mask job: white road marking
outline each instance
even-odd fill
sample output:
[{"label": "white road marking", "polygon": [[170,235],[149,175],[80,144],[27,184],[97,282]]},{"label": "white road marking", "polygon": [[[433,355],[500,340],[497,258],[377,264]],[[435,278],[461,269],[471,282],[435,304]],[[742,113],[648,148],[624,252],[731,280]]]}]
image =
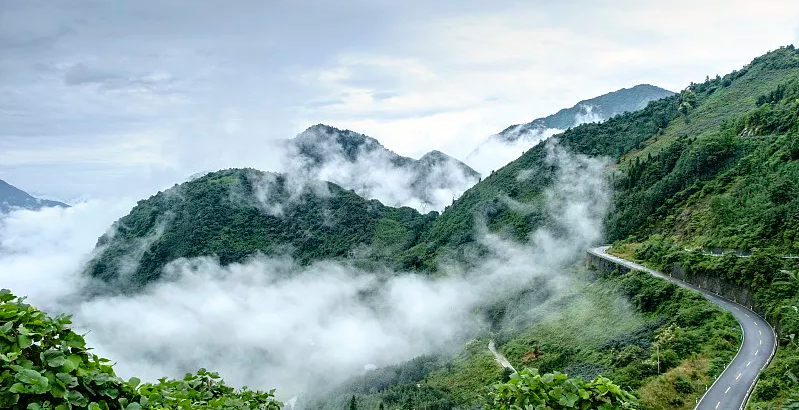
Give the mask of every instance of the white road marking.
[{"label": "white road marking", "polygon": [[749,367],[751,365],[751,361],[749,361],[746,366],[747,367]]},{"label": "white road marking", "polygon": [[760,343],[761,346],[763,342],[761,338]]},{"label": "white road marking", "polygon": [[716,406],[715,408],[718,409],[719,405],[720,405],[720,401],[719,401]]},{"label": "white road marking", "polygon": [[727,394],[731,388],[731,386],[730,386],[725,390],[725,394]]},{"label": "white road marking", "polygon": [[739,373],[739,374],[736,378],[737,381],[742,375],[742,373]]},{"label": "white road marking", "polygon": [[759,351],[760,350],[757,350],[754,355],[757,355]]},{"label": "white road marking", "polygon": [[759,334],[762,335],[762,330],[759,330]]},{"label": "white road marking", "polygon": [[750,316],[751,315],[745,314],[748,319]]}]

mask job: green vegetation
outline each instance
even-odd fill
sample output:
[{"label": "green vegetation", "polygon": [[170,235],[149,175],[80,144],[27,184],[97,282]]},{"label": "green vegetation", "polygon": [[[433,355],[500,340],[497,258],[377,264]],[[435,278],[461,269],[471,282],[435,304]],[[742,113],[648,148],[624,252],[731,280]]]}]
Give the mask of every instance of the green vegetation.
[{"label": "green vegetation", "polygon": [[[663,270],[681,269],[688,275],[714,276],[753,294],[758,308],[777,326],[782,347],[753,395],[752,408],[790,408],[799,402],[799,354],[796,337],[799,332],[799,268],[797,261],[780,256],[799,253],[799,52],[791,45],[756,58],[743,69],[689,86],[678,94],[651,103],[642,110],[574,128],[556,136],[559,146],[571,152],[613,160],[608,172],[614,192],[605,232],[619,251]],[[442,260],[470,261],[483,255],[476,228],[483,226],[505,238],[523,240],[538,227],[557,228],[545,211],[546,191],[553,183],[560,166],[547,160],[547,146],[541,143],[466,192],[441,214],[421,215],[408,208],[392,209],[327,183],[322,192],[307,189],[296,192],[286,178],[250,170],[222,170],[140,202],[131,214],[117,222],[115,237],[102,237],[98,244],[107,248],[90,264],[89,273],[112,282],[123,277],[136,287],[157,279],[164,265],[175,258],[214,254],[224,264],[243,260],[256,253],[293,255],[301,264],[328,258],[349,258],[363,264],[379,264],[434,273]],[[622,276],[602,277],[580,292],[602,309],[582,310],[580,298],[547,302],[555,308],[520,325],[502,326],[503,309],[488,309],[488,317],[498,316],[490,334],[480,335],[453,358],[425,357],[394,367],[376,370],[353,380],[331,394],[330,406],[345,407],[351,402],[362,408],[444,408],[473,405],[489,393],[485,386],[508,378],[485,347],[492,337],[509,360],[547,373],[561,371],[590,381],[601,374],[637,395],[642,409],[688,409],[700,392],[699,387],[721,371],[734,353],[739,339],[731,316],[722,313],[699,296],[638,272]],[[584,312],[619,312],[618,301],[628,301],[637,316],[618,323]],[[753,253],[751,257],[703,255],[714,248]],[[266,188],[268,200],[258,201]]]},{"label": "green vegetation", "polygon": [[282,405],[273,399],[273,392],[251,391],[245,387],[239,390],[226,386],[217,374],[200,369],[197,374],[188,374],[181,380],[159,379],[157,384],[141,383],[135,378],[125,381],[116,376],[108,360],[92,354],[85,344],[83,337],[70,329],[71,322],[68,316],[52,318],[29,305],[6,290],[0,292],[0,407],[5,409],[32,410],[52,409],[56,410],[85,409],[93,410],[196,409],[242,410],[246,409],[279,410]]},{"label": "green vegetation", "polygon": [[799,370],[799,353],[793,343],[799,330],[799,302],[798,261],[784,256],[799,253],[799,56],[793,47],[786,47],[756,59],[741,71],[691,87],[696,103],[637,150],[624,154],[615,180],[615,210],[607,220],[608,236],[613,239],[615,252],[665,271],[679,270],[689,277],[718,278],[737,289],[741,298],[750,295],[756,308],[776,327],[781,346],[773,363],[763,375],[750,404],[750,408],[788,408],[799,403],[799,388],[795,376]]},{"label": "green vegetation", "polygon": [[[422,215],[410,208],[389,208],[374,200],[366,200],[329,182],[300,186],[282,176],[249,169],[231,169],[212,173],[157,194],[147,200],[140,201],[130,214],[113,224],[113,233],[104,235],[98,241],[98,246],[104,248],[87,269],[88,274],[114,284],[117,291],[128,288],[136,289],[158,279],[164,266],[175,259],[186,257],[216,256],[223,265],[243,261],[257,253],[269,255],[289,254],[302,264],[324,259],[360,257],[366,262],[377,260],[393,265],[397,263],[396,254],[410,244],[436,214]],[[368,248],[370,253],[361,256],[357,251]]]},{"label": "green vegetation", "polygon": [[[521,326],[507,325],[470,341],[455,357],[423,356],[402,364],[374,370],[353,379],[311,404],[310,409],[343,409],[354,394],[361,408],[376,408],[381,404],[387,409],[425,408],[438,409],[475,406],[491,397],[490,385],[507,381],[510,376],[496,361],[487,348],[489,340],[494,339],[498,348],[514,366],[534,368],[543,373],[563,372],[573,377],[591,381],[603,375],[636,395],[642,409],[690,409],[709,383],[720,373],[737,351],[740,334],[735,328],[735,319],[699,295],[642,272],[632,272],[625,275],[603,275],[588,283],[581,279],[571,284],[575,292],[536,306],[526,314],[531,322]],[[575,275],[587,279],[594,273],[582,272]]]},{"label": "green vegetation", "polygon": [[541,407],[556,410],[561,410],[577,408],[582,409],[614,410],[619,409],[636,409],[634,396],[623,390],[606,378],[599,378],[587,383],[580,378],[571,379],[566,375],[558,372],[540,375],[536,369],[513,374],[507,383],[499,384],[495,386],[489,406],[497,410],[508,410],[522,408],[536,408]]}]

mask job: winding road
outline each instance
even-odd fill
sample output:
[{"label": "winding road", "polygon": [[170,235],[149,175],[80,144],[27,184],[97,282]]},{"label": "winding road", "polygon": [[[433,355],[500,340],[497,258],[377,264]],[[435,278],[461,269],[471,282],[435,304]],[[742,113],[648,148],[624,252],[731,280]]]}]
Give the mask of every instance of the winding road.
[{"label": "winding road", "polygon": [[603,246],[590,249],[588,253],[631,269],[640,270],[669,281],[686,288],[700,292],[709,300],[715,304],[729,311],[738,321],[743,331],[743,342],[737,354],[733,360],[700,400],[694,409],[701,410],[714,410],[723,409],[728,410],[743,409],[754,387],[760,372],[768,364],[776,349],[776,338],[773,328],[761,317],[747,308],[710,292],[630,261],[606,253],[609,246]]}]

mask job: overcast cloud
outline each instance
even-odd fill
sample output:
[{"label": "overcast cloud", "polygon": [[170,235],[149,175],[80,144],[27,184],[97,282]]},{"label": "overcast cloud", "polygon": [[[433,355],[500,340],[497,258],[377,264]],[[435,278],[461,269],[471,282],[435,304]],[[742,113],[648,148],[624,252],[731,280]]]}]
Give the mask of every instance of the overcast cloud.
[{"label": "overcast cloud", "polygon": [[736,69],[762,53],[798,40],[799,3],[793,0],[640,2],[536,1],[345,1],[240,1],[236,2],[139,0],[126,2],[33,0],[0,2],[0,178],[33,193],[67,200],[93,197],[146,196],[200,171],[236,166],[272,169],[269,139],[292,137],[308,126],[321,122],[371,135],[399,154],[417,157],[434,148],[462,158],[488,136],[512,124],[526,122],[603,93],[645,82],[676,91],[695,81]]}]

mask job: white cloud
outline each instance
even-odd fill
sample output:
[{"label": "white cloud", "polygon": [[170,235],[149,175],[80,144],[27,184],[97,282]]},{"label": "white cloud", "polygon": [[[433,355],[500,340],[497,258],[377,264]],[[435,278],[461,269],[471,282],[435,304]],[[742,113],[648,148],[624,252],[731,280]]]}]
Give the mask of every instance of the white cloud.
[{"label": "white cloud", "polygon": [[[235,9],[213,2],[167,3],[144,1],[123,5],[100,5],[79,1],[54,6],[30,1],[8,6],[0,20],[0,47],[8,58],[1,60],[0,152],[6,153],[0,174],[8,180],[25,179],[36,192],[70,191],[68,195],[117,196],[123,184],[143,191],[157,189],[150,178],[137,178],[141,169],[159,166],[166,173],[186,176],[211,167],[256,165],[269,150],[268,139],[288,138],[310,125],[323,122],[378,136],[387,147],[403,155],[417,156],[434,148],[462,158],[487,136],[514,124],[551,114],[580,100],[639,83],[649,83],[677,91],[689,83],[739,68],[756,56],[797,39],[799,4],[792,0],[691,2],[682,0],[663,3],[618,0],[611,2],[473,2],[444,3],[352,1],[346,4],[318,2],[246,2]],[[100,158],[110,166],[118,162],[116,184],[96,174],[69,170]],[[156,138],[156,142],[137,148],[134,158],[115,152],[127,139]],[[58,162],[40,160],[37,151],[56,151],[63,148],[72,153],[87,152]],[[27,179],[32,167],[52,178]],[[152,156],[154,163],[131,166],[131,162],[145,162]],[[79,185],[61,175],[85,180]],[[96,18],[86,18],[88,8]]]},{"label": "white cloud", "polygon": [[[30,302],[53,313],[66,311],[73,314],[79,331],[88,331],[87,339],[98,354],[117,362],[117,371],[123,378],[136,374],[149,381],[164,375],[178,376],[201,367],[219,370],[229,383],[260,388],[275,388],[284,400],[312,384],[317,391],[326,383],[338,382],[371,366],[396,363],[425,353],[453,349],[485,325],[472,313],[480,304],[504,301],[507,295],[529,286],[551,290],[556,296],[570,293],[569,280],[562,269],[598,238],[609,194],[601,175],[603,162],[579,156],[571,156],[553,147],[549,158],[563,169],[551,194],[553,219],[558,225],[558,235],[540,229],[527,244],[510,243],[490,234],[482,241],[493,257],[482,257],[473,268],[445,266],[449,275],[433,277],[385,270],[366,272],[340,262],[321,262],[303,268],[288,259],[256,257],[245,263],[222,267],[212,258],[179,259],[166,268],[166,279],[139,294],[85,298],[81,292],[88,279],[78,276],[98,236],[130,204],[90,203],[63,210],[12,213],[0,230],[0,281],[18,295],[30,295]],[[537,302],[530,309],[541,308]]]}]

